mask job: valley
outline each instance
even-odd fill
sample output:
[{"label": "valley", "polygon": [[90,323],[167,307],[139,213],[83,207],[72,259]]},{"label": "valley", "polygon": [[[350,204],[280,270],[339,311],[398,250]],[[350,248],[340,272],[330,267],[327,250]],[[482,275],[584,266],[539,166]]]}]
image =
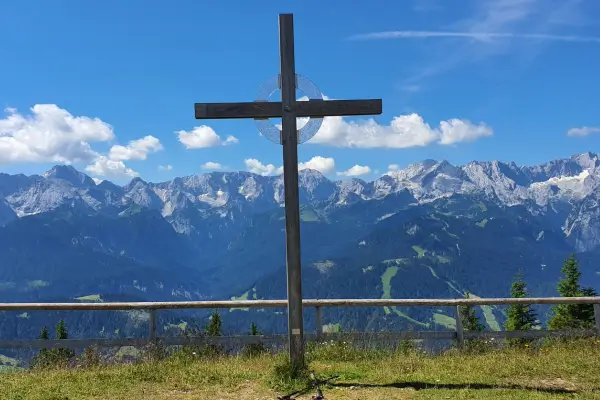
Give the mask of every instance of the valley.
[{"label": "valley", "polygon": [[[467,291],[481,297],[508,297],[511,281],[522,268],[531,296],[554,296],[562,262],[573,251],[582,265],[582,284],[600,289],[600,268],[596,263],[600,242],[600,158],[590,152],[532,167],[499,162],[472,162],[459,168],[444,161],[427,160],[386,174],[371,182],[354,179],[331,181],[316,170],[300,170],[303,291],[304,298],[457,298]],[[286,297],[283,186],[281,176],[263,176],[245,172],[216,172],[151,183],[136,178],[122,187],[107,181],[98,183],[71,166],[56,166],[42,176],[0,174],[0,302],[59,301],[167,301],[219,299],[282,299]],[[79,313],[54,313],[2,314],[0,332],[3,337],[36,337],[43,325],[51,326],[63,316],[74,335],[89,336],[142,335],[145,331],[145,316],[125,312]],[[343,330],[452,329],[455,323],[452,309],[382,307],[375,309],[325,309],[325,323]],[[233,310],[222,315],[226,332],[246,332],[253,321],[265,332],[284,332],[288,320],[283,310]],[[205,324],[208,312],[160,312],[159,326],[171,330],[188,324]],[[480,307],[477,311],[489,330],[501,329],[505,316],[501,307]],[[306,311],[307,330],[314,326],[314,315]]]}]

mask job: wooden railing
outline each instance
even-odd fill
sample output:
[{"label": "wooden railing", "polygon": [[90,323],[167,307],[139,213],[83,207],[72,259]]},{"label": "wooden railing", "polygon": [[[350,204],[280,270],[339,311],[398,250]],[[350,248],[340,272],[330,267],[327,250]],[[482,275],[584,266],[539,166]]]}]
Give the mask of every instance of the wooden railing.
[{"label": "wooden railing", "polygon": [[[533,305],[572,304],[593,304],[595,319],[595,329],[577,332],[581,335],[596,335],[600,338],[600,297],[553,297],[549,298],[487,298],[465,299],[326,299],[322,300],[308,299],[303,300],[303,307],[316,308],[316,331],[305,335],[305,340],[346,340],[383,339],[395,341],[407,339],[423,339],[456,340],[461,346],[465,339],[478,338],[535,338],[551,336],[572,335],[571,331],[552,331],[548,330],[473,332],[463,330],[460,306],[504,305],[519,304]],[[167,345],[204,344],[232,344],[271,343],[286,344],[287,335],[237,336],[214,337],[156,337],[156,315],[158,310],[190,309],[287,308],[287,300],[249,300],[247,301],[202,301],[180,302],[116,302],[94,303],[0,303],[0,311],[113,310],[146,310],[149,314],[149,333],[147,338],[103,339],[75,339],[57,340],[29,339],[0,340],[0,348],[51,348],[55,347],[82,348],[90,346],[142,346],[157,342]],[[323,333],[322,312],[323,307],[423,307],[455,307],[456,331],[407,331],[401,332]]]}]

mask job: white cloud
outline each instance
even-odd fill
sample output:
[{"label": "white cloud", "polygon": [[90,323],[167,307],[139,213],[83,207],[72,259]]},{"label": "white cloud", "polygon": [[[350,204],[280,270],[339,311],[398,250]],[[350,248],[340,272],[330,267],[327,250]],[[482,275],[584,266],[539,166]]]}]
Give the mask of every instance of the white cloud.
[{"label": "white cloud", "polygon": [[149,153],[163,150],[163,147],[158,139],[152,136],[146,136],[140,139],[130,141],[127,146],[117,145],[112,146],[109,152],[109,159],[119,161],[130,160],[145,160]]},{"label": "white cloud", "polygon": [[[315,156],[306,162],[298,164],[298,170],[311,169],[316,170],[324,174],[332,173],[335,169],[335,162],[333,158],[322,157],[320,156]],[[277,167],[272,164],[265,165],[256,159],[246,159],[244,162],[248,170],[253,173],[265,176],[274,175],[278,175],[283,173],[283,166]]]},{"label": "white cloud", "polygon": [[240,143],[239,142],[239,141],[236,137],[229,135],[223,143],[223,145],[236,144]]},{"label": "white cloud", "polygon": [[463,7],[460,11],[470,10],[468,14],[436,31],[387,31],[354,35],[351,39],[365,40],[370,39],[411,39],[437,38],[435,42],[430,43],[423,63],[417,64],[413,75],[406,79],[405,85],[416,84],[433,75],[444,73],[463,64],[481,61],[491,56],[511,54],[511,60],[518,60],[521,66],[531,61],[551,43],[583,42],[600,43],[600,37],[565,34],[565,27],[578,27],[593,19],[593,11],[585,8],[591,4],[580,0],[493,0],[486,1],[472,0],[472,7]]},{"label": "white cloud", "polygon": [[101,179],[96,178],[92,178],[96,185],[98,185],[104,181]]},{"label": "white cloud", "polygon": [[426,146],[434,143],[446,145],[473,141],[482,137],[491,136],[493,131],[483,123],[476,125],[466,120],[453,119],[441,122],[439,128],[432,128],[424,122],[423,118],[417,114],[412,114],[394,117],[389,125],[380,125],[373,119],[361,120],[357,122],[347,122],[341,117],[329,117],[324,119],[322,127],[308,143],[317,144],[326,144],[339,147],[374,148],[404,148]]},{"label": "white cloud", "polygon": [[13,108],[6,108],[7,117],[0,119],[0,163],[27,162],[44,162],[71,163],[79,161],[90,161],[99,155],[91,147],[89,142],[105,142],[114,139],[113,127],[99,119],[82,116],[74,116],[67,111],[54,104],[36,104],[31,109],[31,115],[27,116],[20,114]]},{"label": "white cloud", "polygon": [[0,163],[25,162],[52,162],[70,164],[77,162],[92,162],[84,169],[94,175],[116,178],[140,176],[139,174],[126,166],[122,161],[135,159],[144,160],[150,152],[161,150],[162,146],[157,138],[149,136],[129,142],[128,146],[116,145],[112,146],[108,155],[103,155],[92,149],[90,143],[95,142],[109,142],[115,138],[112,126],[98,118],[75,116],[54,104],[37,104],[30,109],[31,115],[26,116],[18,113],[13,107],[5,109],[6,117],[0,120]]},{"label": "white cloud", "polygon": [[245,159],[244,162],[249,172],[264,176],[275,175],[280,175],[283,171],[283,167],[278,168],[271,164],[266,165],[262,164],[259,160],[255,159]]},{"label": "white cloud", "polygon": [[324,174],[327,174],[333,172],[335,168],[335,162],[333,158],[327,157],[316,156],[306,162],[297,164],[299,170],[307,169],[311,169],[319,171]]},{"label": "white cloud", "polygon": [[586,136],[593,133],[600,133],[600,127],[591,127],[583,126],[585,127],[578,128],[574,128],[570,129],[567,133],[568,136]]},{"label": "white cloud", "polygon": [[168,165],[164,166],[163,165],[159,165],[158,168],[159,170],[164,171],[171,171],[173,169],[172,165]]},{"label": "white cloud", "polygon": [[448,37],[472,39],[482,41],[489,41],[493,39],[505,39],[509,38],[520,39],[526,39],[548,41],[577,42],[585,42],[600,43],[600,37],[594,37],[574,35],[565,35],[539,34],[534,33],[530,34],[525,33],[521,34],[517,33],[483,32],[461,32],[427,31],[385,31],[353,36],[351,39],[358,40],[389,39],[408,39],[431,38],[441,38]]},{"label": "white cloud", "polygon": [[216,162],[209,161],[201,165],[201,169],[206,170],[217,170],[222,169],[222,165],[221,164]]},{"label": "white cloud", "polygon": [[110,178],[120,179],[129,177],[130,178],[139,176],[139,173],[125,166],[124,162],[117,160],[112,160],[105,156],[98,156],[93,164],[86,166],[85,170],[93,174]]},{"label": "white cloud", "polygon": [[[108,156],[98,155],[92,164],[87,166],[85,170],[95,175],[119,179],[137,177],[139,173],[126,166],[123,161],[130,160],[146,160],[149,153],[163,150],[163,147],[158,138],[148,135],[140,139],[130,141],[126,146],[120,145],[115,145],[110,148]],[[172,165],[158,166],[159,170],[172,170]]]},{"label": "white cloud", "polygon": [[339,175],[346,176],[359,176],[369,174],[371,171],[370,167],[366,166],[361,166],[357,164],[345,171],[336,173]]},{"label": "white cloud", "polygon": [[388,165],[388,170],[391,171],[396,171],[400,169],[400,166],[397,164],[392,164]]},{"label": "white cloud", "polygon": [[181,130],[177,132],[178,136],[180,142],[185,145],[187,149],[207,148],[222,145],[236,144],[240,141],[233,136],[229,136],[223,141],[219,135],[210,127],[205,125],[196,127],[190,131]]}]

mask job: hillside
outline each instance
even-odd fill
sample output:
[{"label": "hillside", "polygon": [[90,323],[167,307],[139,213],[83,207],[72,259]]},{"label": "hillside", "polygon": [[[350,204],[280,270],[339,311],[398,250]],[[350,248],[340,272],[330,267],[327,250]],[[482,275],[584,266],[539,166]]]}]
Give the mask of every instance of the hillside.
[{"label": "hillside", "polygon": [[[570,252],[577,252],[583,268],[582,284],[600,288],[600,268],[595,263],[599,248],[600,157],[590,152],[536,166],[523,166],[499,162],[474,162],[458,167],[443,161],[426,160],[397,171],[392,171],[369,183],[361,180],[331,181],[313,169],[300,172],[303,285],[305,298],[460,297],[467,291],[480,296],[508,296],[510,281],[522,267],[532,295],[554,295],[561,264]],[[262,176],[244,172],[217,172],[180,178],[153,184],[138,178],[121,187],[105,180],[98,184],[71,166],[56,166],[42,176],[0,175],[0,301],[107,301],[111,299],[160,300],[251,298],[285,298],[285,235],[282,176]],[[454,324],[452,310],[382,308],[373,310],[325,310],[326,322],[347,329],[384,329],[414,327],[449,329]],[[252,320],[260,324],[262,331],[279,331],[286,326],[282,312],[234,310],[224,317],[225,327],[232,331],[247,330]],[[0,333],[10,336],[35,336],[43,324],[53,324],[52,319],[6,314]],[[76,333],[115,332],[139,335],[139,328],[123,331],[122,320],[101,321],[85,327],[81,323],[97,317],[67,317],[68,324]],[[500,308],[489,307],[479,310],[489,329],[499,329],[505,316]],[[177,324],[181,316],[164,313],[162,325]],[[185,313],[204,320],[207,313]],[[309,328],[314,317],[307,311]]]}]

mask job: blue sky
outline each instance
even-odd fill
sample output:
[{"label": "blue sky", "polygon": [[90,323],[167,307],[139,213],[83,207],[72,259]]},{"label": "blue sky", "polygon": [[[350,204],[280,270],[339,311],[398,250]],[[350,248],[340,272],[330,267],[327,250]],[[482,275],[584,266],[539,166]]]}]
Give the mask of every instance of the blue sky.
[{"label": "blue sky", "polygon": [[371,118],[327,118],[317,136],[299,148],[300,167],[313,167],[336,179],[354,175],[370,181],[394,165],[401,167],[426,158],[446,159],[455,164],[495,159],[530,165],[586,151],[599,151],[600,129],[598,64],[600,57],[600,2],[593,0],[422,0],[357,2],[291,1],[144,1],[138,0],[93,2],[23,0],[4,3],[0,19],[1,50],[0,81],[0,157],[0,172],[42,173],[54,164],[70,163],[94,177],[123,183],[137,175],[152,182],[204,172],[207,167],[225,170],[249,170],[263,174],[276,174],[282,163],[280,146],[260,137],[253,120],[195,121],[194,102],[253,101],[262,82],[278,72],[278,13],[294,12],[297,73],[309,77],[327,97],[339,99],[383,98],[383,114]]}]

